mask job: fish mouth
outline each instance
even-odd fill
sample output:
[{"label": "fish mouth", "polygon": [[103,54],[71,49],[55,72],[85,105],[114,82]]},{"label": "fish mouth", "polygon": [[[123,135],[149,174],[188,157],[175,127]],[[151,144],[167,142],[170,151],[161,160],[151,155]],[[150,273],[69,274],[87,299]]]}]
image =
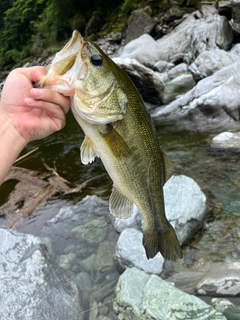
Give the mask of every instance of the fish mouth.
[{"label": "fish mouth", "polygon": [[57,53],[51,63],[47,73],[36,85],[42,87],[49,88],[65,95],[70,96],[74,94],[75,85],[75,80],[84,78],[87,71],[87,66],[84,62],[81,55],[82,49],[84,46],[84,41],[80,33],[76,29],[73,33],[71,38],[61,51]]}]

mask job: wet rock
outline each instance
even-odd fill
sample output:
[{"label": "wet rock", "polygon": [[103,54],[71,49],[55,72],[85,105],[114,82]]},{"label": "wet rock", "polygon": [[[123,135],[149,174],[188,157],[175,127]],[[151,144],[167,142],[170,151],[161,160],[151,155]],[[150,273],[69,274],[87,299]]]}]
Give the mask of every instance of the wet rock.
[{"label": "wet rock", "polygon": [[224,314],[227,320],[239,320],[240,318],[240,308],[232,303],[228,300],[223,298],[213,298],[211,302],[214,308]]},{"label": "wet rock", "polygon": [[226,296],[236,296],[240,294],[240,261],[228,263],[215,263],[209,271],[197,285],[196,288],[196,292],[197,294],[213,296],[219,295]]},{"label": "wet rock", "polygon": [[223,132],[218,135],[214,137],[211,143],[211,148],[225,150],[229,149],[237,151],[240,151],[240,132]]},{"label": "wet rock", "polygon": [[142,271],[135,268],[129,268],[120,277],[116,289],[116,301],[114,304],[114,309],[120,319],[129,320],[135,320],[139,319],[146,320],[153,320],[157,319],[166,320],[177,320],[196,319],[200,320],[209,319],[227,320],[224,315],[198,298],[187,294],[176,288],[171,284],[163,280],[159,277],[155,275],[149,275]]},{"label": "wet rock", "polygon": [[113,242],[111,242],[105,241],[101,243],[97,250],[94,262],[94,267],[98,272],[102,272],[107,270],[111,268],[113,268],[114,264],[113,260],[113,256],[115,252],[116,244]]},{"label": "wet rock", "polygon": [[0,318],[9,320],[42,319],[54,320],[57,319],[62,320],[69,319],[79,319],[78,314],[82,311],[80,305],[80,298],[78,290],[74,283],[63,271],[53,264],[44,245],[39,238],[29,235],[21,234],[12,230],[0,229],[1,246],[0,247],[0,284],[1,288],[0,305]]},{"label": "wet rock", "polygon": [[202,131],[208,127],[222,128],[227,127],[235,128],[239,127],[240,118],[239,115],[240,114],[239,110],[240,91],[239,87],[240,81],[240,60],[214,73],[213,75],[199,81],[195,87],[185,94],[167,105],[155,109],[152,113],[153,118],[159,123],[170,123],[180,119],[189,121],[189,125],[194,124],[194,127]]},{"label": "wet rock", "polygon": [[129,76],[141,94],[144,100],[157,104],[162,104],[163,98],[164,85],[161,80],[154,72],[154,71],[137,62],[137,60],[133,59],[129,59],[113,58],[114,62],[122,68]]},{"label": "wet rock", "polygon": [[167,71],[171,69],[175,66],[173,63],[169,63],[163,60],[159,60],[161,61],[156,62],[153,68],[155,68],[153,69],[161,73]]},{"label": "wet rock", "polygon": [[160,274],[163,270],[164,258],[160,254],[160,253],[156,255],[153,259],[147,259],[144,247],[143,248],[142,241],[143,235],[141,231],[132,228],[128,228],[123,231],[120,236],[117,243],[115,255],[114,259],[116,266],[121,274],[126,268],[132,267],[136,267],[139,269],[143,270],[148,273]]},{"label": "wet rock", "polygon": [[148,15],[144,10],[140,9],[138,10],[133,11],[128,21],[128,26],[126,30],[126,35],[125,42],[127,43],[145,33],[150,34],[151,32],[154,28],[157,22],[157,19],[155,19]]},{"label": "wet rock", "polygon": [[72,233],[76,238],[80,239],[84,239],[89,243],[99,243],[103,241],[106,235],[106,228],[108,224],[105,218],[106,217],[95,217],[94,219],[84,224],[78,226],[72,229]]}]

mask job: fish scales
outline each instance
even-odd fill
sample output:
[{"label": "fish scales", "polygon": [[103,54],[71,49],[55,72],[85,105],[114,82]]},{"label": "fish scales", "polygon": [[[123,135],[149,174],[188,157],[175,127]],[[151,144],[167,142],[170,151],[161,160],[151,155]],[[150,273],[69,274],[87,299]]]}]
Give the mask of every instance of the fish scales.
[{"label": "fish scales", "polygon": [[72,110],[75,117],[85,134],[85,138],[81,147],[81,159],[84,164],[91,163],[96,156],[100,157],[113,182],[113,187],[109,202],[109,208],[112,215],[125,218],[132,214],[134,202],[145,219],[145,227],[143,237],[143,244],[148,258],[152,258],[159,252],[167,259],[175,260],[182,257],[181,248],[174,230],[165,215],[163,185],[172,174],[173,168],[171,161],[161,150],[153,122],[145,107],[143,100],[127,74],[114,63],[97,45],[84,41],[79,32],[75,31],[69,42],[57,55],[50,66],[48,72],[38,85],[49,88],[70,96],[72,101]]}]

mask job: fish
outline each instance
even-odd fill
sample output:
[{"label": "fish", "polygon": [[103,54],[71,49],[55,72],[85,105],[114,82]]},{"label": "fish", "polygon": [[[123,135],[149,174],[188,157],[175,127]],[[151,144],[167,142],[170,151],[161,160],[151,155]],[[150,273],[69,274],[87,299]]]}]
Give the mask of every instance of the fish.
[{"label": "fish", "polygon": [[153,258],[159,251],[166,260],[175,260],[182,257],[182,251],[175,230],[167,219],[165,213],[163,186],[172,175],[174,170],[172,161],[161,149],[155,127],[142,98],[135,86],[127,74],[93,42],[85,41],[79,32],[75,30],[67,44],[56,55],[49,67],[46,75],[42,77],[37,86],[48,88],[55,90],[71,98],[71,111],[85,134],[80,150],[82,163],[86,165],[93,162],[95,157],[99,157],[113,182],[112,191],[109,200],[109,210],[113,216],[124,219],[131,215],[135,204],[144,218],[143,245],[148,259]]}]

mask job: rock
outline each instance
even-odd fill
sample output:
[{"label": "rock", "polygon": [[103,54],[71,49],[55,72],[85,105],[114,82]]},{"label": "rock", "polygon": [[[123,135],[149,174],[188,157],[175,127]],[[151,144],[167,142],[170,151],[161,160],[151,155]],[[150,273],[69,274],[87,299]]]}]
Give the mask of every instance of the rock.
[{"label": "rock", "polygon": [[203,222],[205,217],[206,209],[206,197],[196,182],[192,178],[182,175],[177,176],[172,176],[170,180],[164,185],[164,190],[165,210],[167,219],[169,220],[175,229],[179,240],[181,244],[185,243],[191,239],[195,235],[197,230],[202,227]]},{"label": "rock", "polygon": [[187,92],[194,87],[196,83],[191,72],[189,71],[187,66],[184,62],[172,68],[167,72],[159,75],[160,78],[163,82],[165,89],[163,92],[163,100],[164,104],[170,103],[170,102],[178,97],[183,94]]},{"label": "rock", "polygon": [[213,128],[239,128],[240,114],[239,110],[240,91],[239,87],[240,83],[240,60],[227,67],[225,67],[214,73],[213,75],[199,81],[194,88],[169,104],[155,109],[152,113],[152,116],[158,124],[174,123],[177,119],[178,123],[180,119],[188,121],[189,126],[192,126],[196,129],[201,130],[205,130],[210,127]]},{"label": "rock", "polygon": [[169,70],[175,66],[173,63],[169,63],[163,60],[159,60],[161,61],[156,62],[153,67],[154,69],[155,70],[161,73],[162,72],[168,71]]},{"label": "rock", "polygon": [[215,263],[209,271],[197,285],[196,288],[196,293],[198,294],[212,296],[235,296],[240,294],[240,261],[228,263]]},{"label": "rock", "polygon": [[157,104],[162,104],[163,96],[164,86],[160,78],[155,74],[153,70],[147,68],[139,63],[134,59],[129,59],[113,58],[114,62],[126,72],[129,76],[135,85],[145,101],[151,102]]},{"label": "rock", "polygon": [[214,73],[222,68],[230,65],[240,60],[240,55],[232,52],[228,52],[223,50],[217,49],[213,49],[215,50],[206,51],[202,52],[189,67],[189,70],[194,74],[194,78],[198,80],[210,76]]},{"label": "rock", "polygon": [[63,271],[53,264],[44,245],[38,238],[31,235],[21,234],[15,231],[0,228],[0,233],[1,242],[0,251],[0,285],[1,289],[0,302],[0,318],[3,320],[19,320],[34,319],[38,320],[46,319],[51,320],[79,319],[78,314],[82,311],[80,305],[80,298],[78,290],[74,283]]},{"label": "rock", "polygon": [[165,320],[174,320],[199,319],[197,320],[211,319],[226,320],[224,315],[198,298],[187,294],[176,288],[171,284],[163,280],[159,277],[155,275],[149,275],[142,271],[135,268],[128,268],[120,277],[116,289],[116,300],[114,303],[114,309],[117,314],[119,319],[130,320],[154,320],[158,319]]},{"label": "rock", "polygon": [[185,19],[168,34],[155,41],[151,36],[145,34],[136,39],[129,42],[120,53],[120,58],[126,58],[135,59],[142,64],[152,68],[157,61],[162,60],[173,63],[178,63],[179,61],[183,61],[189,64],[201,53],[204,51],[218,48],[226,50],[230,48],[233,39],[232,30],[228,22],[226,17],[218,15],[216,10],[213,6],[211,11],[209,11],[206,18],[205,13],[197,11],[185,17]]},{"label": "rock", "polygon": [[240,318],[240,308],[232,303],[228,300],[223,298],[213,298],[211,302],[214,308],[219,311],[223,313],[227,319],[228,320],[239,320]]},{"label": "rock", "polygon": [[76,238],[85,240],[89,243],[99,243],[103,241],[106,235],[106,231],[107,223],[105,217],[95,217],[94,219],[84,224],[82,224],[72,229],[72,233]]},{"label": "rock", "polygon": [[128,21],[128,25],[126,31],[126,35],[125,42],[127,43],[145,33],[150,34],[157,22],[157,20],[151,17],[141,9],[133,11]]},{"label": "rock", "polygon": [[118,240],[116,248],[115,256],[114,258],[116,266],[121,274],[126,268],[136,267],[146,272],[156,274],[160,274],[163,269],[164,259],[159,252],[153,259],[147,259],[144,247],[143,248],[142,241],[143,235],[141,231],[131,228],[126,228],[121,234]]},{"label": "rock", "polygon": [[101,30],[99,29],[103,26],[104,22],[98,15],[92,15],[92,16],[88,22],[87,23],[84,33],[85,37],[89,36],[93,34],[95,34]]},{"label": "rock", "polygon": [[211,148],[216,149],[226,150],[229,149],[237,151],[240,151],[240,132],[223,132],[218,135],[214,137],[211,143]]},{"label": "rock", "polygon": [[238,0],[231,0],[232,17],[231,24],[233,29],[235,33],[239,34],[240,32],[240,4]]}]

